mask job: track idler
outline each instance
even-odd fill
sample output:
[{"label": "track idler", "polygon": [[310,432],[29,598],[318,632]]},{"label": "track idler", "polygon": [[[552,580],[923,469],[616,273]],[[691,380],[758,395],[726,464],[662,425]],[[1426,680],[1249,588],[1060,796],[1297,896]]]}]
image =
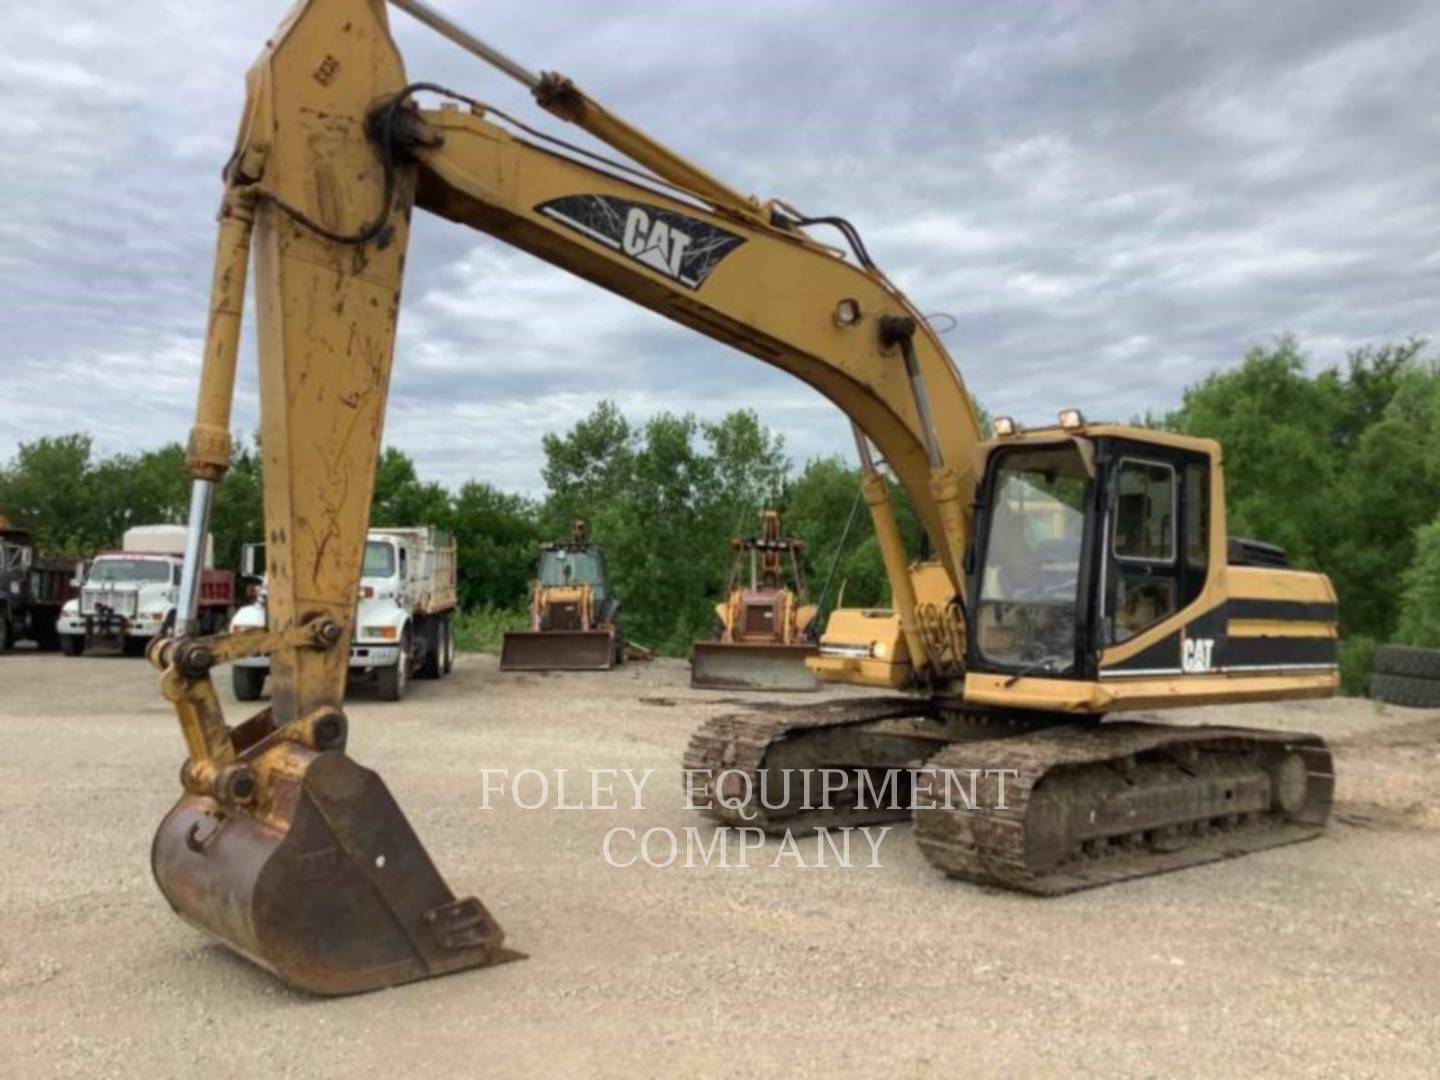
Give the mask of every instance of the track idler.
[{"label": "track idler", "polygon": [[[362,992],[516,958],[502,947],[504,932],[477,898],[455,898],[381,778],[343,753],[343,716],[328,718],[341,724],[333,749],[314,750],[273,729],[205,785],[186,764],[186,791],[164,819],[152,843],[152,867],[157,884],[175,911],[190,924],[297,988],[326,996]],[[268,713],[231,732],[241,741],[268,727]]]}]

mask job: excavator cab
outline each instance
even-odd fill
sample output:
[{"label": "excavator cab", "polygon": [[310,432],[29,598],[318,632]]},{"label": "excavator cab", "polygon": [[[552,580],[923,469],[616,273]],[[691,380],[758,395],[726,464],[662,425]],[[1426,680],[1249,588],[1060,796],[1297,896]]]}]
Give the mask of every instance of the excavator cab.
[{"label": "excavator cab", "polygon": [[1202,701],[1221,686],[1232,695],[1251,679],[1257,692],[1283,696],[1316,696],[1333,682],[1335,658],[1333,589],[1323,575],[1291,569],[1282,554],[1259,563],[1244,556],[1248,542],[1228,543],[1219,447],[1211,441],[1111,425],[1087,425],[1073,410],[1062,427],[1006,434],[986,444],[975,515],[975,545],[968,590],[972,605],[965,694],[981,703],[1015,703],[1014,685],[1024,678],[1034,697],[1030,707],[1100,714],[1119,708]]},{"label": "excavator cab", "polygon": [[977,550],[970,594],[975,598],[974,625],[967,666],[973,672],[1074,680],[1099,678],[1107,651],[1169,622],[1202,598],[1211,572],[1212,443],[1167,436],[1160,442],[1135,429],[1080,430],[1051,429],[993,443],[977,504]]}]

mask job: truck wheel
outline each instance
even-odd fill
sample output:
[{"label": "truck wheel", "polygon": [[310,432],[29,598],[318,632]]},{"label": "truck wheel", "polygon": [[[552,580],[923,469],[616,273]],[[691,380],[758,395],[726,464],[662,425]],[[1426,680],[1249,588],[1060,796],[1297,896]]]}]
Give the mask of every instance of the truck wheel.
[{"label": "truck wheel", "polygon": [[70,657],[78,657],[84,654],[86,645],[85,636],[77,634],[59,634],[60,646],[63,655]]},{"label": "truck wheel", "polygon": [[260,699],[267,674],[266,669],[240,666],[233,666],[232,671],[232,685],[235,698],[242,702],[252,702]]},{"label": "truck wheel", "polygon": [[448,615],[443,621],[442,626],[443,646],[441,676],[448,676],[453,669],[455,650],[452,621]]},{"label": "truck wheel", "polygon": [[1391,674],[1376,671],[1371,677],[1371,696],[1381,701],[1402,706],[1418,708],[1440,708],[1440,679],[1433,679]]},{"label": "truck wheel", "polygon": [[34,626],[34,636],[38,649],[43,652],[54,652],[60,647],[60,639],[54,618],[43,618]]},{"label": "truck wheel", "polygon": [[395,664],[378,670],[377,680],[381,699],[387,701],[401,701],[407,689],[410,671],[412,644],[411,631],[407,628],[402,638],[399,658]]},{"label": "truck wheel", "polygon": [[2,613],[0,617],[0,653],[8,652],[13,647],[15,640],[15,633],[8,613]]},{"label": "truck wheel", "polygon": [[1440,649],[1434,649],[1400,645],[1382,645],[1376,649],[1373,662],[1373,671],[1384,674],[1436,680],[1440,680]]},{"label": "truck wheel", "polygon": [[443,620],[436,618],[426,618],[421,625],[420,639],[424,652],[423,658],[416,671],[418,677],[428,679],[438,679],[442,676]]},{"label": "truck wheel", "polygon": [[123,654],[127,657],[140,657],[144,655],[148,643],[147,639],[126,635],[123,640],[122,647]]}]

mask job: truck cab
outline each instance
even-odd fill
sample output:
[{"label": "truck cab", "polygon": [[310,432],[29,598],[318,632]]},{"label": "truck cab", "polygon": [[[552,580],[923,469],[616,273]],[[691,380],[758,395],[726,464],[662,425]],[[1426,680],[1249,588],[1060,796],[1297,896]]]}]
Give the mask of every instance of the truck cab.
[{"label": "truck cab", "polygon": [[[349,657],[350,671],[376,680],[382,699],[397,700],[404,696],[411,677],[442,678],[453,668],[454,648],[451,620],[456,603],[454,542],[447,534],[430,528],[370,529],[365,547]],[[263,582],[264,550],[262,545],[248,545],[244,573],[262,580],[255,601],[239,610],[232,621],[231,630],[266,628],[268,620]],[[260,698],[269,668],[268,657],[260,656],[237,659],[232,668],[235,695],[242,702]]]},{"label": "truck cab", "polygon": [[67,655],[80,656],[90,644],[106,640],[119,643],[127,655],[141,655],[151,638],[173,627],[182,560],[157,554],[116,552],[99,555],[92,561],[84,577],[79,596],[67,602],[62,609],[58,625],[62,649]]},{"label": "truck cab", "polygon": [[[135,526],[124,533],[123,550],[101,553],[91,560],[81,578],[79,595],[62,606],[57,626],[61,649],[69,656],[81,656],[93,643],[119,644],[126,655],[142,656],[149,642],[158,635],[169,634],[174,625],[183,561],[185,530],[184,526]],[[233,576],[227,571],[213,570],[213,544],[207,536],[201,583],[199,619],[203,633],[213,633],[223,628],[233,605]]]},{"label": "truck cab", "polygon": [[37,554],[30,534],[25,530],[11,527],[4,518],[0,518],[0,652],[8,651],[18,640],[33,640],[42,651],[52,651],[60,646],[56,623],[62,605],[74,595],[75,560]]}]

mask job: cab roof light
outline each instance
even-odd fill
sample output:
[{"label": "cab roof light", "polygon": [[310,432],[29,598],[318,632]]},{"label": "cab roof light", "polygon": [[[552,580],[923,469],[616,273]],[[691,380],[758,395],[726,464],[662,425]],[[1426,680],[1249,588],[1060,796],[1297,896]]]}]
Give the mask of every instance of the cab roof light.
[{"label": "cab roof light", "polygon": [[1085,419],[1080,409],[1064,409],[1059,414],[1059,422],[1061,427],[1066,430],[1079,430],[1085,426]]},{"label": "cab roof light", "polygon": [[1012,417],[1006,416],[997,416],[992,419],[992,430],[995,435],[1002,438],[1014,436],[1020,429]]}]

